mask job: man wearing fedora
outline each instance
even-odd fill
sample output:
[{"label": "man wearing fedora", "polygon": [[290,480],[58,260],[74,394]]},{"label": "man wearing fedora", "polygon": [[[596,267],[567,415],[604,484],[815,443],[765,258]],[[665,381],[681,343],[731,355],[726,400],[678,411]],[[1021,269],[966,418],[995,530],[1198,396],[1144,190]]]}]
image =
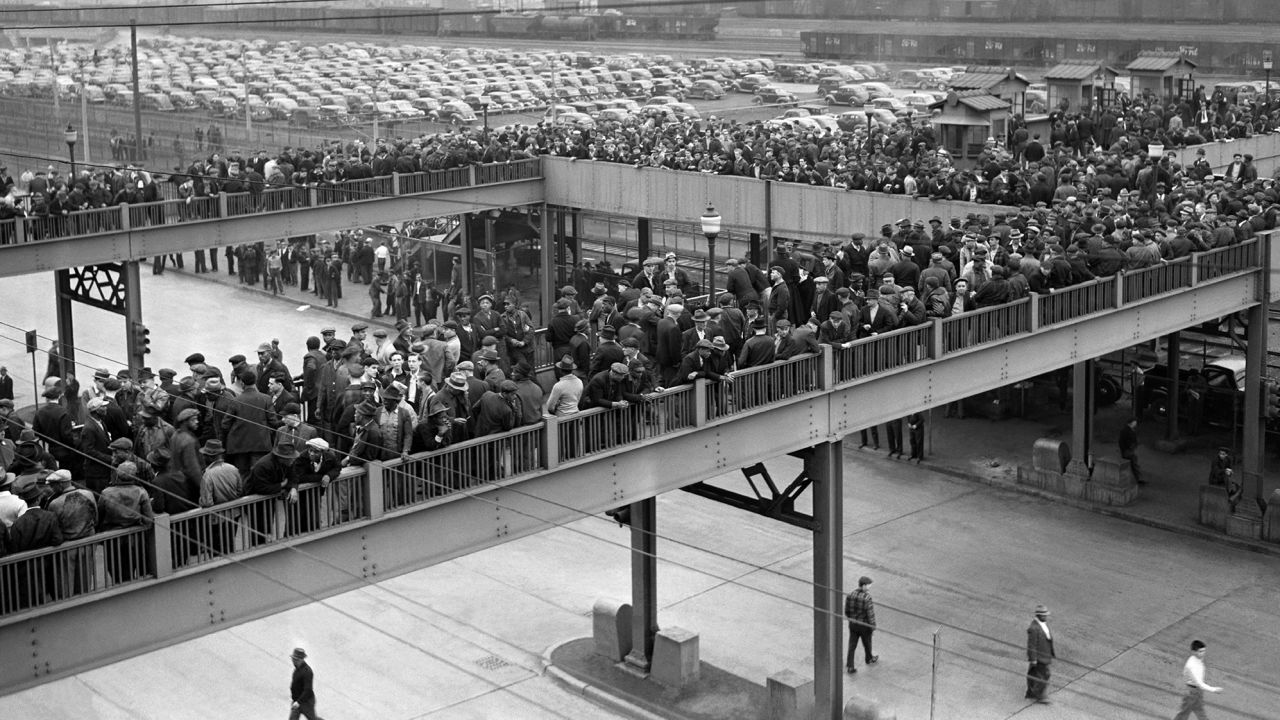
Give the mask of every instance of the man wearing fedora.
[{"label": "man wearing fedora", "polygon": [[[214,438],[205,442],[198,452],[203,456],[205,464],[200,485],[199,503],[201,507],[210,507],[238,499],[243,496],[243,482],[240,472],[232,465],[224,461],[224,447],[221,441]],[[216,556],[232,549],[232,524],[220,516],[212,521],[212,525],[209,550]]]},{"label": "man wearing fedora", "polygon": [[291,698],[292,702],[289,720],[296,720],[300,717],[304,717],[310,720],[321,720],[315,710],[316,699],[313,686],[314,678],[314,673],[306,661],[307,655],[303,648],[295,648],[290,656],[294,669],[291,681]]},{"label": "man wearing fedora", "polygon": [[1027,630],[1027,653],[1029,665],[1027,673],[1027,689],[1025,697],[1043,704],[1048,704],[1047,692],[1050,675],[1050,665],[1056,656],[1051,632],[1047,624],[1050,613],[1047,607],[1042,604],[1035,608],[1034,617]]},{"label": "man wearing fedora", "polygon": [[[298,471],[296,464],[300,452],[293,444],[276,445],[267,455],[255,461],[245,478],[244,495],[278,496],[288,492],[290,500],[296,502]],[[256,545],[274,536],[272,526],[274,511],[274,503],[257,503],[249,507],[250,545]]]}]

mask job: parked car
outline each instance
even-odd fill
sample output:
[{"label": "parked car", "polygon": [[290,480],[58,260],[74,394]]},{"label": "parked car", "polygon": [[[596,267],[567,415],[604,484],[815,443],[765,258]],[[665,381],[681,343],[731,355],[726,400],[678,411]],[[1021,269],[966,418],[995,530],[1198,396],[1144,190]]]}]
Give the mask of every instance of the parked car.
[{"label": "parked car", "polygon": [[752,101],[754,104],[761,105],[768,104],[772,105],[785,104],[793,104],[798,102],[796,96],[789,92],[772,85],[767,85],[758,89]]},{"label": "parked car", "polygon": [[758,89],[769,85],[770,81],[768,77],[762,74],[748,74],[737,80],[734,84],[734,89],[738,92],[754,94]]},{"label": "parked car", "polygon": [[477,118],[473,109],[468,105],[460,100],[452,100],[442,103],[436,119],[440,122],[458,125],[466,123],[475,122]]},{"label": "parked car", "polygon": [[[1203,420],[1208,423],[1230,427],[1243,413],[1246,384],[1246,358],[1237,354],[1214,358],[1206,358],[1199,368],[1185,362],[1179,369],[1181,390],[1179,405],[1180,415],[1190,410],[1187,383],[1197,371],[1204,380],[1208,390],[1203,397]],[[1144,373],[1143,380],[1138,392],[1138,405],[1159,417],[1167,417],[1170,409],[1168,364],[1157,364]]]},{"label": "parked car", "polygon": [[829,105],[839,104],[843,105],[858,106],[866,104],[870,99],[870,94],[863,86],[856,84],[840,85],[834,92],[832,92],[824,97],[825,102]]}]

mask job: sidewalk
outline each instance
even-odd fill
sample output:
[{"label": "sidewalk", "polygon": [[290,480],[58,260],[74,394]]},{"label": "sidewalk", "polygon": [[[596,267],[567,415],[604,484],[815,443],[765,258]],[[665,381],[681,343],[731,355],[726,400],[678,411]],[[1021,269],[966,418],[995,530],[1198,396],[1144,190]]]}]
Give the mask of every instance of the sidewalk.
[{"label": "sidewalk", "polygon": [[[1198,521],[1200,488],[1207,480],[1210,465],[1218,446],[1233,446],[1229,429],[1208,427],[1198,436],[1182,435],[1182,448],[1176,453],[1164,452],[1155,446],[1165,435],[1166,421],[1150,415],[1139,422],[1139,457],[1145,484],[1132,504],[1125,506],[1107,506],[1060,496],[1017,483],[1017,469],[1020,464],[1030,468],[1033,443],[1042,437],[1071,442],[1071,411],[1061,411],[1041,387],[1030,393],[1025,417],[994,420],[970,414],[966,419],[945,418],[942,407],[932,411],[931,424],[926,424],[926,466],[947,474],[1057,501],[1065,504],[1155,527],[1271,554],[1280,554],[1280,545],[1232,537],[1203,526]],[[1130,417],[1131,409],[1127,397],[1110,407],[1097,410],[1093,447],[1095,457],[1119,458],[1117,441],[1121,427]],[[1261,494],[1264,499],[1280,486],[1280,469],[1269,455]],[[857,448],[858,437],[854,434],[845,442]],[[1246,487],[1246,497],[1252,497],[1254,489]],[[882,428],[882,448],[888,447]]]}]

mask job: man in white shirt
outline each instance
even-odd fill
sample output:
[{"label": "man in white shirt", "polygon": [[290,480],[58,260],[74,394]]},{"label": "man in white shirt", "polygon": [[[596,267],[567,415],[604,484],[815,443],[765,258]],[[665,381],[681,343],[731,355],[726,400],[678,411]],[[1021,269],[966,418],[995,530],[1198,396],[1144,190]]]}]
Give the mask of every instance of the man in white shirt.
[{"label": "man in white shirt", "polygon": [[1216,693],[1221,692],[1222,688],[1209,685],[1205,682],[1205,670],[1204,659],[1206,652],[1206,644],[1198,639],[1191,642],[1192,655],[1187,659],[1183,669],[1182,678],[1187,687],[1187,693],[1184,697],[1179,712],[1175,715],[1174,720],[1185,720],[1193,714],[1200,720],[1207,720],[1207,716],[1204,706],[1204,692]]}]

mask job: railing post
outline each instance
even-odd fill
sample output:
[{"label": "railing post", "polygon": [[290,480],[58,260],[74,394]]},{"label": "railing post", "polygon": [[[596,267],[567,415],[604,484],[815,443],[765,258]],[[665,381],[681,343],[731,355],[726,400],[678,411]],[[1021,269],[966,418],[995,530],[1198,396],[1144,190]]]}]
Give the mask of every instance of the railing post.
[{"label": "railing post", "polygon": [[230,217],[229,212],[229,207],[228,194],[224,192],[225,193],[219,193],[217,197],[218,203],[219,218],[226,218]]},{"label": "railing post", "polygon": [[1193,287],[1197,285],[1199,281],[1199,268],[1201,260],[1201,253],[1197,252],[1193,252],[1190,257],[1190,285]]},{"label": "railing post", "polygon": [[1120,270],[1114,276],[1116,285],[1115,290],[1115,307],[1118,309],[1124,307],[1125,303],[1125,284],[1124,271]]},{"label": "railing post", "polygon": [[167,577],[173,573],[172,539],[171,516],[165,512],[154,517],[153,531],[150,533],[151,543],[149,550],[149,559],[156,578]]},{"label": "railing post", "polygon": [[21,244],[26,242],[25,222],[24,224],[21,217],[15,217],[13,221],[14,223],[14,240],[15,244]]},{"label": "railing post", "polygon": [[477,184],[476,177],[476,165],[472,164],[467,166],[468,174],[468,186],[474,186]]},{"label": "railing post", "polygon": [[375,520],[383,516],[385,512],[384,487],[383,476],[384,467],[380,462],[370,461],[365,464],[365,470],[363,474],[364,486],[361,490],[364,496],[366,509],[370,520]]},{"label": "railing post", "polygon": [[1029,309],[1030,315],[1030,319],[1029,324],[1030,332],[1034,333],[1038,331],[1040,327],[1040,294],[1033,292],[1029,294],[1030,300],[1030,305]]},{"label": "railing post", "polygon": [[819,389],[826,391],[832,389],[835,385],[834,362],[834,350],[830,344],[822,344],[820,347],[819,364]]},{"label": "railing post", "polygon": [[272,520],[272,540],[277,541],[282,540],[286,535],[288,516],[288,504],[283,497],[278,496],[272,502],[273,513]]},{"label": "railing post", "polygon": [[703,378],[695,379],[694,394],[694,427],[702,427],[709,421],[709,406],[707,398],[708,381]]},{"label": "railing post", "polygon": [[559,451],[560,419],[556,416],[544,416],[544,430],[542,436],[543,457],[545,469],[550,470],[556,469],[560,463]]},{"label": "railing post", "polygon": [[308,189],[308,207],[319,207],[318,198],[318,187],[313,186]]},{"label": "railing post", "polygon": [[942,358],[944,354],[944,319],[936,316],[932,321],[931,339],[932,353],[931,358],[936,360]]},{"label": "railing post", "polygon": [[400,174],[397,172],[393,172],[391,177],[392,185],[392,194],[395,196],[399,196],[401,194],[400,187]]},{"label": "railing post", "polygon": [[119,206],[121,214],[121,222],[120,226],[122,230],[127,231],[131,229],[131,225],[129,207],[130,207],[128,203],[123,203]]}]

